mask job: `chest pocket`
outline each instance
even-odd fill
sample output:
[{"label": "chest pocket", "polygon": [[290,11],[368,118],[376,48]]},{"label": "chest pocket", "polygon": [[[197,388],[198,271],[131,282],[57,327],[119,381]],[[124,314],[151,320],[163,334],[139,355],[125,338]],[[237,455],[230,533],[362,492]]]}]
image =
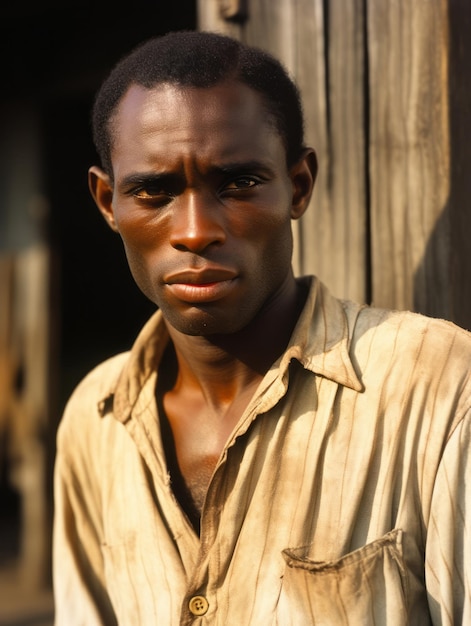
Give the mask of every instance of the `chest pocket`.
[{"label": "chest pocket", "polygon": [[394,530],[381,538],[335,561],[313,561],[306,556],[309,552],[309,546],[284,550],[283,555],[287,565],[284,575],[278,609],[278,624],[285,626],[305,626],[312,624],[319,626],[373,626],[387,625],[402,626],[408,624],[408,594],[407,573],[402,556],[402,530]]}]

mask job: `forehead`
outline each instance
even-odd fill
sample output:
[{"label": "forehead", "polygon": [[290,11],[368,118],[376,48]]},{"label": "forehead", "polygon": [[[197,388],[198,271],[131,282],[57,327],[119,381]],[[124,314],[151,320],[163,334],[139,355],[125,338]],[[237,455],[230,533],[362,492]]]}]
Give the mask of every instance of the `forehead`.
[{"label": "forehead", "polygon": [[284,151],[281,138],[260,94],[239,81],[228,81],[208,88],[201,88],[162,84],[150,89],[135,85],[131,86],[120,102],[112,123],[113,146],[112,153],[116,156],[132,151],[133,147],[144,150],[152,145],[153,150],[169,151],[177,148],[196,149],[201,153],[206,149],[221,151],[239,149],[253,150],[258,146],[270,150],[276,145]]}]

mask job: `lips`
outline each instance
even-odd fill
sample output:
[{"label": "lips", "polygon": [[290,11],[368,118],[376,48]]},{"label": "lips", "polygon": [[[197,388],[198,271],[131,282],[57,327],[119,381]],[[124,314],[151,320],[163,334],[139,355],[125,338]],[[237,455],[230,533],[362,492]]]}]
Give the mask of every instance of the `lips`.
[{"label": "lips", "polygon": [[171,274],[165,277],[164,281],[169,291],[179,300],[189,303],[197,303],[214,302],[226,296],[232,288],[237,275],[235,271],[225,268],[207,267],[200,270],[185,270]]}]

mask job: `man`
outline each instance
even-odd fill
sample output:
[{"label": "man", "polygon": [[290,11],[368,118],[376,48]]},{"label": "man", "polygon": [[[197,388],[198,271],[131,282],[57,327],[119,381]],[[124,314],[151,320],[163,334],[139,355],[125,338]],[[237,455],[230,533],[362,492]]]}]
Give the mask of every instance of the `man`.
[{"label": "man", "polygon": [[68,403],[59,431],[55,478],[54,574],[57,626],[203,624],[225,626],[471,624],[470,496],[471,335],[452,324],[411,313],[390,312],[337,300],[316,277],[295,278],[291,266],[292,242],[291,225],[308,207],[316,175],[315,153],[303,143],[301,106],[296,88],[278,62],[264,53],[211,33],[174,33],[145,43],[118,64],[98,92],[93,113],[94,140],[102,163],[89,169],[90,191],[109,226],[121,236],[133,277],[142,291],[158,308],[129,351],[101,364],[81,382]]}]

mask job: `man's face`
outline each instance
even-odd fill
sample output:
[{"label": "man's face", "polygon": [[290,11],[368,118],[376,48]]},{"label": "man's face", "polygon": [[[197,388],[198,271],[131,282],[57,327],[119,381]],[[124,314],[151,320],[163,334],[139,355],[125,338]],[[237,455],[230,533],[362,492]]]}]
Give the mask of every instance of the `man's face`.
[{"label": "man's face", "polygon": [[150,90],[134,85],[120,103],[113,125],[112,161],[114,177],[110,209],[112,224],[122,238],[132,275],[142,292],[160,308],[166,320],[179,331],[191,335],[232,333],[246,326],[262,307],[268,303],[291,274],[293,198],[295,184],[286,164],[285,148],[257,93],[240,82],[228,82],[209,88],[184,88],[173,85],[161,85]]}]

